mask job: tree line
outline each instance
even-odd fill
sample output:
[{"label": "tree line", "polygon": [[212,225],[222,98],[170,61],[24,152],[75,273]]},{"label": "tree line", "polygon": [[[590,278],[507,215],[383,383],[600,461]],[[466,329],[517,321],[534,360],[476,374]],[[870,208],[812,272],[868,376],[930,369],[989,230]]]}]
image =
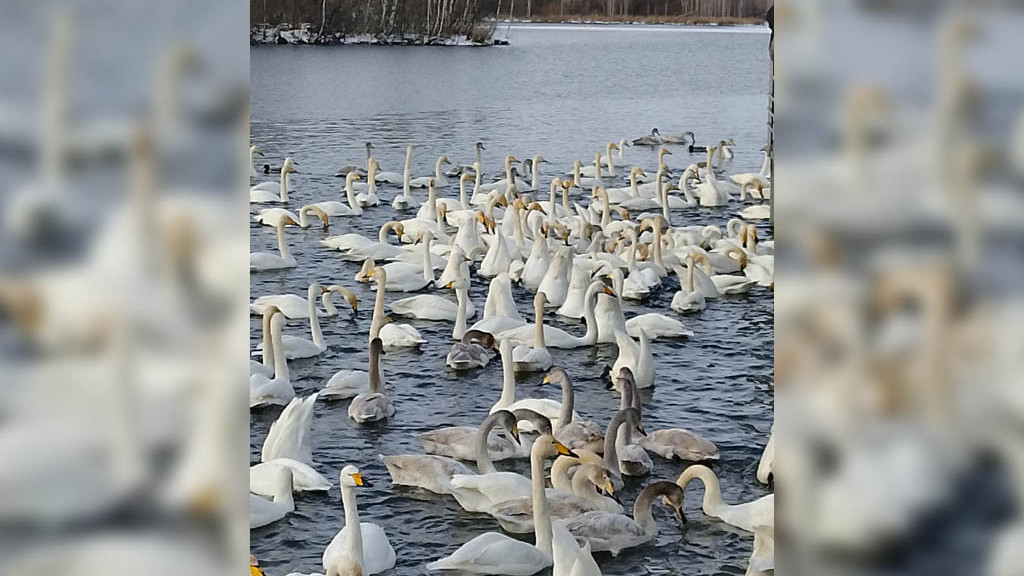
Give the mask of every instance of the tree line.
[{"label": "tree line", "polygon": [[494,20],[507,18],[558,19],[589,18],[623,19],[636,18],[675,21],[727,21],[731,19],[763,19],[770,0],[250,0],[250,22],[253,27],[310,24],[318,36],[367,34],[392,37],[413,36],[432,38],[490,36]]}]

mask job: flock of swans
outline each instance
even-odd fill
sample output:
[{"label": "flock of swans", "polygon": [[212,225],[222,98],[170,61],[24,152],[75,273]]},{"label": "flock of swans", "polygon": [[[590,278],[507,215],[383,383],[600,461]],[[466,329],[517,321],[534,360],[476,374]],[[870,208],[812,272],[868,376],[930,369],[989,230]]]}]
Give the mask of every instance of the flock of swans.
[{"label": "flock of swans", "polygon": [[[760,173],[723,175],[733,156],[731,140],[705,148],[706,160],[679,170],[668,167],[669,148],[660,148],[653,176],[641,166],[624,167],[626,147],[682,144],[687,152],[696,152],[692,132],[674,138],[654,130],[649,137],[609,144],[585,167],[579,162],[544,186],[539,167],[546,159],[505,156],[502,179],[485,183],[480,142],[473,165],[452,165],[446,156],[438,157],[432,174],[414,178],[409,145],[402,173],[382,171],[368,142],[364,165],[345,166],[335,174],[344,180],[343,201],[329,199],[291,209],[289,196],[299,164],[287,157],[279,167],[256,168],[257,145],[250,148],[250,177],[276,173],[278,179],[251,186],[255,222],[275,229],[279,251],[251,253],[250,273],[297,268],[302,264],[289,250],[287,228],[320,225],[325,231],[338,219],[387,210],[387,196],[399,216],[383,224],[374,238],[351,232],[322,238],[319,248],[360,267],[353,280],[370,283],[376,292],[367,342],[370,362],[365,371],[346,366],[308,397],[297,396],[289,371],[289,360],[318,357],[328,349],[320,319],[338,315],[338,297],[358,312],[357,294],[343,285],[311,283],[305,297],[292,294],[263,295],[251,302],[252,313],[262,315],[262,342],[251,359],[250,407],[285,406],[262,444],[261,463],[250,468],[250,528],[279,521],[294,510],[293,492],[327,491],[333,483],[316,469],[309,432],[316,400],[348,401],[348,416],[358,425],[402,417],[388,390],[382,358],[392,351],[415,348],[427,342],[412,324],[393,321],[392,317],[451,324],[452,345],[444,363],[453,371],[484,370],[495,357],[500,361],[503,380],[500,396],[477,426],[437,428],[417,435],[423,453],[381,455],[393,483],[453,498],[463,510],[491,515],[506,533],[535,533],[534,545],[496,530],[479,535],[425,569],[526,576],[551,567],[555,576],[602,574],[593,553],[617,553],[653,541],[659,529],[651,511],[659,502],[683,521],[684,488],[694,479],[704,484],[704,514],[754,535],[755,546],[748,575],[774,572],[774,494],[741,504],[724,503],[717,475],[705,465],[720,458],[714,442],[684,428],[645,429],[640,391],[656,384],[652,339],[692,337],[678,317],[699,313],[722,295],[747,294],[754,286],[773,287],[774,242],[759,240],[755,220],[768,217],[762,201],[770,197],[769,154]],[[338,475],[346,523],[323,552],[322,563],[327,576],[383,573],[401,562],[382,527],[360,519],[356,494],[371,483],[355,465],[346,465]],[[620,397],[617,411],[604,429],[575,411],[576,392],[569,371],[555,365],[550,349],[578,349],[615,343],[619,356],[603,376]],[[650,477],[658,468],[651,456],[692,462],[675,481],[649,481],[628,511],[616,496],[626,477]],[[516,372],[544,373],[544,383],[560,387],[562,400],[516,397]],[[726,226],[674,224],[672,209],[693,206],[728,210]],[[668,314],[654,312],[625,318],[624,301],[645,301],[664,285],[677,286]],[[515,282],[534,294],[532,323],[521,315],[511,287]],[[767,485],[773,465],[773,443],[769,439],[756,478]],[[585,322],[580,335],[545,322],[548,314]],[[499,470],[496,463],[514,459],[529,459],[530,475]],[[289,319],[309,322],[309,338],[282,333]],[[469,298],[472,282],[489,283],[482,309]],[[573,189],[583,190],[590,202],[572,200]],[[629,178],[627,186],[614,186],[620,174]],[[544,482],[549,459],[551,488]],[[427,189],[423,199],[412,190]]]}]

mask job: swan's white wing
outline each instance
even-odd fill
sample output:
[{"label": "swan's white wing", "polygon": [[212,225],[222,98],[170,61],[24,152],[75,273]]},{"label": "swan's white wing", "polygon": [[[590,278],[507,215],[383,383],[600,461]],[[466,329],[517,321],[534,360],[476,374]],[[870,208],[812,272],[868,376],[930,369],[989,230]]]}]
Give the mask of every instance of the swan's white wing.
[{"label": "swan's white wing", "polygon": [[250,528],[257,528],[277,521],[285,517],[289,511],[287,506],[283,504],[278,504],[256,495],[250,494]]},{"label": "swan's white wing", "polygon": [[[280,458],[259,464],[250,468],[250,492],[266,496],[272,494],[273,490],[267,483],[269,476],[264,470],[270,470],[272,466],[283,466],[292,470],[293,492],[316,491],[326,491],[333,486],[328,479],[307,464],[288,458]],[[266,489],[260,490],[254,486],[254,476],[257,482],[262,482]]]},{"label": "swan's white wing", "polygon": [[366,371],[358,370],[343,370],[334,374],[325,385],[324,389],[320,392],[320,396],[326,399],[338,399],[340,400],[352,398],[360,394],[367,393],[369,389],[369,375]]},{"label": "swan's white wing", "polygon": [[434,570],[461,569],[485,574],[530,575],[551,564],[551,560],[534,546],[498,533],[489,532],[481,535],[466,543],[450,556],[427,565],[427,569]]},{"label": "swan's white wing", "polygon": [[645,331],[648,337],[652,339],[663,337],[693,336],[693,332],[685,328],[682,322],[659,313],[647,313],[630,318],[625,324],[627,333],[632,337],[639,338],[641,328]]},{"label": "swan's white wing", "polygon": [[758,529],[774,531],[774,493],[751,502],[739,505],[726,507],[719,515],[722,520],[732,525],[748,531],[754,531]]},{"label": "swan's white wing", "polygon": [[363,546],[363,574],[367,576],[385,571],[394,567],[396,562],[396,554],[383,528],[374,523],[360,522]]},{"label": "swan's white wing", "polygon": [[282,335],[282,341],[286,356],[288,360],[307,358],[319,355],[323,350],[316,345],[312,340],[306,338],[289,335]]},{"label": "swan's white wing", "polygon": [[275,422],[271,426],[261,452],[261,461],[266,462],[281,458],[286,458],[313,465],[310,437],[310,429],[313,410],[318,393],[305,398],[296,398],[291,400]]},{"label": "swan's white wing", "polygon": [[259,314],[263,314],[267,308],[271,305],[277,306],[280,310],[287,318],[292,319],[308,318],[308,303],[306,299],[293,294],[284,294],[282,295],[270,295],[257,298],[250,305],[251,310]]},{"label": "swan's white wing", "polygon": [[454,475],[450,481],[456,498],[463,507],[472,511],[482,511],[497,503],[518,497],[526,496],[531,494],[532,485],[529,479],[521,475],[510,472],[499,472],[494,473],[475,475]]}]

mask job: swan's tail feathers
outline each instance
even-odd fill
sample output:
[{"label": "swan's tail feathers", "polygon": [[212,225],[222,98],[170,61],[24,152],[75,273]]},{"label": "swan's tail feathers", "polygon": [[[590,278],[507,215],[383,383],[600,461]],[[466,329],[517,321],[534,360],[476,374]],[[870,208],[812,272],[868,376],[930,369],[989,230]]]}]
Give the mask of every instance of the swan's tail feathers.
[{"label": "swan's tail feathers", "polygon": [[456,565],[450,556],[445,558],[432,562],[426,565],[426,569],[434,571],[439,570],[446,570],[457,569],[459,566]]}]

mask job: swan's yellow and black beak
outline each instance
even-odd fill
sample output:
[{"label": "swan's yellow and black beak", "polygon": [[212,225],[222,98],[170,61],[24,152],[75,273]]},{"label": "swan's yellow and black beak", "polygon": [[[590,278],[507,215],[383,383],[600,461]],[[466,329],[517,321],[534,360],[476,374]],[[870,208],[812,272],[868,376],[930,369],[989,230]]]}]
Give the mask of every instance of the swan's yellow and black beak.
[{"label": "swan's yellow and black beak", "polygon": [[559,455],[568,456],[578,458],[579,456],[559,441],[556,440],[554,441],[556,450]]},{"label": "swan's yellow and black beak", "polygon": [[256,558],[253,554],[250,554],[250,576],[264,576]]},{"label": "swan's yellow and black beak", "polygon": [[352,474],[352,478],[356,485],[360,487],[371,487],[374,485],[367,480],[366,481],[361,473]]},{"label": "swan's yellow and black beak", "polygon": [[643,426],[639,424],[638,424],[636,428],[637,431],[643,436],[647,436],[647,434]]},{"label": "swan's yellow and black beak", "polygon": [[390,322],[394,322],[394,320],[392,317],[388,315],[389,316],[385,316],[385,322],[390,323]]},{"label": "swan's yellow and black beak", "polygon": [[444,288],[452,288],[454,284],[454,281],[450,281],[444,285]]},{"label": "swan's yellow and black beak", "polygon": [[513,424],[510,430],[510,432],[514,440],[516,441],[517,445],[521,445],[521,440],[518,426],[517,424]]},{"label": "swan's yellow and black beak", "polygon": [[550,384],[551,382],[551,374],[549,374],[545,376],[542,381],[542,384]]},{"label": "swan's yellow and black beak", "polygon": [[606,493],[610,496],[614,496],[614,488],[611,481],[610,480],[606,480],[606,481],[603,488]]},{"label": "swan's yellow and black beak", "polygon": [[609,295],[615,297],[615,293],[609,287],[605,286],[604,289],[604,294]]}]

